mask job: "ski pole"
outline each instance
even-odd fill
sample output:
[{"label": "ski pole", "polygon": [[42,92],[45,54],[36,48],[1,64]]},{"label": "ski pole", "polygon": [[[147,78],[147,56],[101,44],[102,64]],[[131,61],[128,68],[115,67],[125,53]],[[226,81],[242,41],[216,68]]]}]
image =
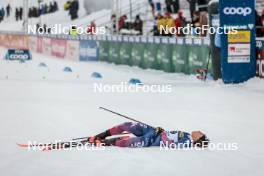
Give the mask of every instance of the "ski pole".
[{"label": "ski pole", "polygon": [[206,81],[207,80],[207,76],[209,68],[209,66],[212,54],[211,56],[211,51],[210,49],[208,59],[206,67],[206,71],[207,69],[204,81]]},{"label": "ski pole", "polygon": [[[137,122],[150,127],[154,128],[156,127],[153,127],[145,123],[139,121],[127,116],[121,114],[108,109],[103,107],[100,107],[98,108],[106,111],[117,115],[123,117],[132,121]],[[73,141],[77,140],[81,140],[89,138],[90,137],[83,137],[79,138],[76,138],[72,139]],[[122,135],[126,134],[130,134],[128,133],[122,133]]]},{"label": "ski pole", "polygon": [[156,127],[153,127],[147,124],[132,118],[125,115],[123,115],[119,113],[113,111],[103,107],[100,107],[98,108],[103,110],[117,115],[130,120],[136,122],[137,122],[150,127],[154,128]]}]

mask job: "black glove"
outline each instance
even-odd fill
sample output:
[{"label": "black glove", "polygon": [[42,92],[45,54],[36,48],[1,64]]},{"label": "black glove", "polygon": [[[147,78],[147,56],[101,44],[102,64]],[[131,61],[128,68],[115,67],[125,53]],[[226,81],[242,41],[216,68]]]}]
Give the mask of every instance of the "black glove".
[{"label": "black glove", "polygon": [[158,128],[155,128],[156,135],[160,135],[164,130],[164,129],[160,127],[156,127]]}]

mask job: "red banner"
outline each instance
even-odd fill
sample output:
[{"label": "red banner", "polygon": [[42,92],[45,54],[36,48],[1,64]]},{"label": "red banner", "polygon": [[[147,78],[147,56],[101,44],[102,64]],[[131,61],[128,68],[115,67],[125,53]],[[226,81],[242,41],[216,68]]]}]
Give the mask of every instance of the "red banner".
[{"label": "red banner", "polygon": [[42,38],[42,45],[41,43],[42,48],[43,49],[41,49],[43,54],[50,55],[51,55],[51,39],[49,38]]},{"label": "red banner", "polygon": [[42,38],[40,37],[31,37],[33,36],[29,37],[29,46],[30,50],[35,52],[42,53]]},{"label": "red banner", "polygon": [[0,45],[6,47],[6,48],[15,49],[29,49],[28,38],[28,36],[18,35],[1,34],[0,37]]},{"label": "red banner", "polygon": [[52,56],[58,57],[60,58],[64,58],[66,56],[67,48],[67,41],[62,39],[51,39],[51,52]]}]

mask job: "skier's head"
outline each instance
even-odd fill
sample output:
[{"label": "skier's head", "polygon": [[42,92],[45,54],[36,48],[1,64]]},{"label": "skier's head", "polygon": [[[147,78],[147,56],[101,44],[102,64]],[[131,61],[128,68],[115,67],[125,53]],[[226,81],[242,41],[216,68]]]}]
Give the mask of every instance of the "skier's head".
[{"label": "skier's head", "polygon": [[209,140],[205,134],[200,131],[194,131],[191,133],[192,141],[193,139],[193,144],[194,146],[203,148],[208,146],[209,142]]}]

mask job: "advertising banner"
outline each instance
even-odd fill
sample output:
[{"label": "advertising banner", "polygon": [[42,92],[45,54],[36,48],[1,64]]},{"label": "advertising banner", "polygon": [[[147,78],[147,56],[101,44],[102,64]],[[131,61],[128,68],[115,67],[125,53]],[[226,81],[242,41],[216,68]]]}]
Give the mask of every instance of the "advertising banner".
[{"label": "advertising banner", "polygon": [[250,31],[238,31],[238,33],[236,34],[228,34],[228,63],[250,63],[251,54],[251,50],[250,35],[251,35]]},{"label": "advertising banner", "polygon": [[172,45],[168,44],[160,44],[158,48],[157,55],[157,69],[160,69],[165,71],[166,72],[171,72],[172,70],[171,64],[172,60]]},{"label": "advertising banner", "polygon": [[81,40],[80,43],[80,61],[98,61],[99,51],[97,44],[97,42],[93,40]]},{"label": "advertising banner", "polygon": [[198,46],[194,46],[188,49],[189,52],[188,57],[189,69],[190,73],[193,73],[198,69],[204,68],[204,64],[200,57],[199,56],[199,48]]},{"label": "advertising banner", "polygon": [[34,52],[37,52],[37,42],[38,38],[36,37],[31,36],[27,39],[29,39],[29,49]]},{"label": "advertising banner", "polygon": [[143,68],[147,68],[154,69],[157,67],[157,60],[156,62],[157,51],[158,45],[156,44],[149,43],[145,45],[144,55],[142,63]]},{"label": "advertising banner", "polygon": [[0,45],[4,47],[8,47],[8,43],[9,43],[7,39],[8,39],[7,36],[7,34],[0,34]]},{"label": "advertising banner", "polygon": [[28,38],[29,48],[30,50],[34,52],[42,53],[42,38],[40,37],[35,37],[31,36]]},{"label": "advertising banner", "polygon": [[131,66],[132,65],[131,54],[132,49],[131,49],[133,44],[128,42],[122,42],[122,45],[120,47],[120,64],[129,65]]},{"label": "advertising banner", "polygon": [[[92,39],[72,40],[64,38],[54,38],[34,36],[28,36],[5,34],[0,34],[0,45],[10,48],[11,47],[27,47],[34,52],[37,52],[60,58],[64,58],[75,61],[98,61],[96,60],[111,62],[117,64],[121,64],[133,66],[137,66],[144,69],[156,69],[163,70],[167,72],[179,72],[189,74],[195,74],[197,69],[204,68],[207,64],[209,52],[208,44],[202,39],[167,38],[163,37],[151,37],[145,38],[135,37],[137,38],[129,37],[111,37],[103,38],[99,41]],[[236,48],[232,43],[229,47],[229,56],[243,56],[249,53],[248,46],[246,43],[242,43],[240,48]],[[263,60],[263,51],[258,51],[258,64],[262,70]],[[262,76],[263,71],[258,69],[258,73]],[[232,42],[236,39],[230,38],[229,37],[229,41]],[[241,35],[249,36],[246,33],[242,32]],[[244,41],[239,38],[240,43]],[[233,60],[233,62],[240,62],[237,60]],[[13,42],[18,40],[18,43]]]},{"label": "advertising banner", "polygon": [[49,38],[42,38],[42,53],[47,55],[51,55],[51,39]]},{"label": "advertising banner", "polygon": [[224,83],[238,83],[243,82],[255,76],[256,74],[256,61],[255,38],[255,1],[251,0],[245,0],[242,2],[239,0],[220,0],[220,26],[224,29],[230,29],[220,31],[226,34],[221,34],[221,56],[222,76]]},{"label": "advertising banner", "polygon": [[181,73],[189,74],[190,73],[189,70],[188,52],[188,50],[186,46],[180,45],[173,45],[172,48],[172,68],[174,72]]},{"label": "advertising banner", "polygon": [[100,41],[99,44],[99,60],[102,61],[109,61],[109,42],[105,41]]},{"label": "advertising banner", "polygon": [[144,54],[145,44],[141,43],[133,43],[132,52],[131,50],[131,55],[132,65],[135,66],[141,67],[141,63],[143,60]]},{"label": "advertising banner", "polygon": [[262,40],[257,41],[257,76],[262,77],[260,78],[264,78],[264,39]]},{"label": "advertising banner", "polygon": [[8,39],[9,43],[8,47],[10,48],[17,49],[29,49],[28,42],[28,36],[18,35],[8,35],[9,37]]},{"label": "advertising banner", "polygon": [[189,55],[188,57],[189,69],[190,74],[195,74],[197,69],[206,68],[209,57],[209,48],[204,46],[200,46],[198,45],[196,46],[187,46],[189,47],[188,51]]},{"label": "advertising banner", "polygon": [[1,45],[7,48],[18,49],[29,49],[28,40],[28,36],[18,35],[2,34],[1,37]]},{"label": "advertising banner", "polygon": [[22,49],[24,50],[18,49],[8,49],[8,51],[6,55],[6,59],[9,60],[31,60],[32,58],[30,51],[27,49]]},{"label": "advertising banner", "polygon": [[74,40],[68,40],[67,42],[66,57],[67,60],[75,61],[79,61],[80,53],[80,49],[79,45],[80,47],[79,43],[81,42]]},{"label": "advertising banner", "polygon": [[67,40],[61,39],[51,39],[51,55],[59,58],[65,58],[66,54],[67,46]]},{"label": "advertising banner", "polygon": [[121,63],[120,56],[120,44],[122,43],[118,42],[111,42],[109,46],[109,62],[117,64],[120,64]]}]

